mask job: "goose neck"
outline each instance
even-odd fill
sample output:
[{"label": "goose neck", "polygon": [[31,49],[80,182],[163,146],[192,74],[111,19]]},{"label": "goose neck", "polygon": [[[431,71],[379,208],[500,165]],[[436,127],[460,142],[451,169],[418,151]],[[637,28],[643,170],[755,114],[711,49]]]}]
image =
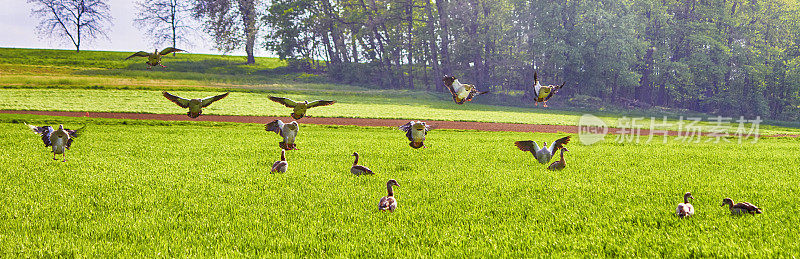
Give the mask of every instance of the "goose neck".
[{"label": "goose neck", "polygon": [[353,156],[355,156],[355,159],[353,165],[357,165],[358,164],[359,156],[357,153]]},{"label": "goose neck", "polygon": [[387,196],[393,196],[393,187],[391,183],[387,183]]}]

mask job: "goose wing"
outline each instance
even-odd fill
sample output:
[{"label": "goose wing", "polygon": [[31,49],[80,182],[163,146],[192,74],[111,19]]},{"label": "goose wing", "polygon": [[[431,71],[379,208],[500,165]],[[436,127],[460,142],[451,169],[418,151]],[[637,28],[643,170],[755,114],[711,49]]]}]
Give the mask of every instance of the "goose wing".
[{"label": "goose wing", "polygon": [[276,120],[274,121],[269,123],[265,125],[265,130],[274,132],[280,135],[282,130],[284,127],[285,123],[280,120]]},{"label": "goose wing", "polygon": [[411,127],[414,123],[415,122],[411,121],[403,125],[399,126],[399,128],[401,131],[405,131],[406,132],[410,131]]},{"label": "goose wing", "polygon": [[214,96],[206,97],[202,99],[201,100],[201,105],[202,107],[206,107],[210,105],[212,103],[219,100],[224,98],[228,96],[229,92],[226,93]]},{"label": "goose wing", "polygon": [[171,101],[183,108],[188,108],[190,100],[185,98],[180,97],[169,93],[163,90],[162,95]]},{"label": "goose wing", "polygon": [[560,149],[570,141],[571,136],[568,136],[558,139],[552,143],[548,149],[548,150],[551,154],[555,155],[555,152]]},{"label": "goose wing", "polygon": [[307,106],[307,108],[309,108],[321,106],[326,106],[334,104],[337,101],[319,100],[314,100],[316,101],[309,102]]},{"label": "goose wing", "polygon": [[47,147],[51,146],[51,143],[49,139],[50,136],[54,130],[51,126],[47,126],[39,127],[25,123],[34,133],[41,136],[42,140],[45,145],[45,147]]},{"label": "goose wing", "polygon": [[760,213],[760,209],[756,206],[750,203],[746,202],[742,202],[734,205],[733,204],[733,208],[746,210],[747,211],[756,211]]},{"label": "goose wing", "polygon": [[80,128],[76,130],[65,129],[68,135],[65,145],[65,146],[68,150],[71,146],[72,141],[73,143],[73,139],[81,135],[83,131],[86,127],[86,125],[85,125]]},{"label": "goose wing", "polygon": [[285,106],[289,108],[294,108],[297,104],[297,102],[287,98],[270,96],[268,98],[273,101],[284,105]]},{"label": "goose wing", "polygon": [[539,82],[537,72],[535,72],[534,75],[534,95],[537,99],[539,94],[539,93],[542,86],[541,85]]},{"label": "goose wing", "polygon": [[185,50],[183,50],[171,47],[170,47],[163,49],[160,53],[159,51],[159,55],[163,55],[162,56],[170,54],[176,52],[181,52]]},{"label": "goose wing", "polygon": [[550,99],[554,94],[558,92],[558,90],[562,88],[565,84],[565,82],[561,84],[563,85],[557,86],[552,86],[552,89],[548,95],[544,100],[546,101]]},{"label": "goose wing", "polygon": [[539,148],[538,144],[534,141],[518,141],[514,143],[520,150],[524,151],[528,151],[532,153],[538,161],[538,157],[536,153],[539,149]]},{"label": "goose wing", "polygon": [[375,174],[370,169],[364,166],[360,165],[353,165],[352,168],[355,169],[363,171],[366,174]]},{"label": "goose wing", "polygon": [[133,57],[150,57],[151,53],[150,53],[143,51],[139,51],[126,58],[126,60],[127,60]]}]

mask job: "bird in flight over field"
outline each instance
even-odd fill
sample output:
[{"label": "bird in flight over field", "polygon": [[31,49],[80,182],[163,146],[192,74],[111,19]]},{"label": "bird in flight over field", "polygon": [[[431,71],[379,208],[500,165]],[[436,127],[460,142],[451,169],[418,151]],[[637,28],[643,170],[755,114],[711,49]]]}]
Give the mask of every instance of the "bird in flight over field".
[{"label": "bird in flight over field", "polygon": [[65,129],[61,124],[57,130],[56,130],[49,126],[38,127],[33,125],[25,124],[35,133],[41,136],[45,147],[52,147],[53,159],[57,161],[56,154],[62,154],[62,162],[66,162],[66,151],[70,149],[73,139],[79,136],[79,134],[85,126],[77,130]]},{"label": "bird in flight over field", "polygon": [[153,53],[151,53],[144,51],[139,51],[128,57],[125,59],[127,60],[133,57],[148,57],[148,61],[145,63],[149,66],[146,68],[150,69],[156,66],[166,67],[161,62],[162,57],[171,53],[184,51],[183,50],[171,47],[163,49],[160,53],[156,48]]},{"label": "bird in flight over field", "polygon": [[189,108],[189,111],[187,113],[188,117],[193,118],[199,117],[202,113],[202,108],[206,107],[214,102],[226,97],[229,93],[220,94],[220,95],[206,97],[201,99],[188,99],[177,96],[169,93],[163,90],[162,95],[171,101],[183,108]]},{"label": "bird in flight over field", "polygon": [[291,113],[291,117],[298,120],[304,117],[307,109],[320,106],[326,106],[331,105],[335,103],[335,101],[320,100],[316,100],[311,102],[305,101],[301,102],[297,102],[288,98],[269,96],[268,98],[273,101],[284,105],[289,108],[293,108],[293,112]]}]

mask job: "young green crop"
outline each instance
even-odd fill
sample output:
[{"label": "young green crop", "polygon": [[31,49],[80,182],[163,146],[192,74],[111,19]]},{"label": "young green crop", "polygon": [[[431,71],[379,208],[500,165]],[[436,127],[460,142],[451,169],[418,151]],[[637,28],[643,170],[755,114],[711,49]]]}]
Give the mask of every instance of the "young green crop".
[{"label": "young green crop", "polygon": [[[689,144],[672,139],[666,144],[641,144],[604,142],[586,147],[573,140],[566,155],[567,168],[558,172],[548,171],[529,154],[515,149],[514,140],[552,141],[564,134],[543,134],[441,130],[430,131],[425,149],[410,149],[402,132],[393,128],[301,125],[297,151],[286,152],[290,170],[284,174],[269,174],[269,166],[279,158],[278,135],[263,131],[263,125],[201,122],[172,122],[71,118],[0,114],[0,218],[0,254],[15,256],[219,256],[377,256],[381,257],[448,256],[484,257],[488,256],[529,257],[534,255],[676,257],[699,256],[797,256],[800,249],[796,227],[800,222],[797,210],[800,142],[794,138],[768,138],[754,144],[720,143]],[[53,161],[40,139],[21,124],[22,120],[35,125],[60,124],[74,128],[88,123],[85,133],[74,142],[68,163]],[[762,215],[735,217],[719,206],[723,197],[752,202],[765,210]],[[377,203],[388,179],[395,179],[402,185],[394,189],[400,205],[394,214],[377,212]],[[672,214],[685,191],[692,191],[697,215],[683,221]],[[353,151],[361,153],[360,164],[370,167],[377,175],[358,178],[349,173]]]}]

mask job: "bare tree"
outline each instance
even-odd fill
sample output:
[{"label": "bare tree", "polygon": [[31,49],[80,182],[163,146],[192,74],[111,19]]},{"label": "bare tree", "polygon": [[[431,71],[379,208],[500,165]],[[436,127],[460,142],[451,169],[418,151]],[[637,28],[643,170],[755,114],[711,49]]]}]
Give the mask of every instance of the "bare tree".
[{"label": "bare tree", "polygon": [[144,29],[146,35],[155,41],[155,45],[167,42],[171,42],[171,47],[176,48],[178,42],[187,44],[191,43],[184,37],[192,30],[187,21],[190,8],[187,0],[144,0],[137,3],[138,15],[134,22],[140,29]]},{"label": "bare tree", "polygon": [[36,7],[32,10],[32,14],[41,18],[41,20],[37,28],[42,34],[53,37],[66,38],[75,46],[76,52],[80,52],[80,47],[83,39],[94,39],[98,37],[108,38],[105,32],[111,24],[110,10],[104,0],[28,0],[28,3],[33,3]]},{"label": "bare tree", "polygon": [[217,49],[227,52],[240,48],[243,41],[247,55],[247,60],[246,64],[255,64],[254,54],[253,56],[255,42],[259,27],[257,23],[260,17],[256,7],[260,4],[260,0],[196,0],[194,8],[194,17],[203,20],[207,32],[211,34],[215,41]]}]

